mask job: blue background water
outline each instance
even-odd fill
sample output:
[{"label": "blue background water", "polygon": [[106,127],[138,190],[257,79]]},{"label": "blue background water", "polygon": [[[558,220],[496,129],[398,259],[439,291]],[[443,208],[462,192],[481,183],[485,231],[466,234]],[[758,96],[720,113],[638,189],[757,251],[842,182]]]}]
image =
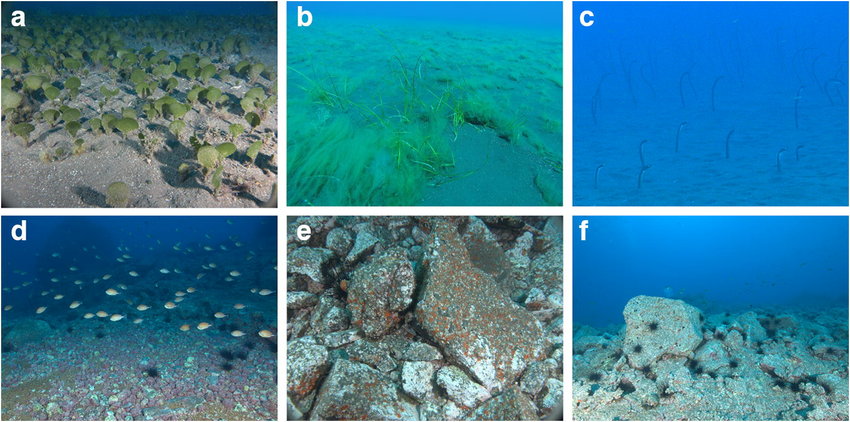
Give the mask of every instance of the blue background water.
[{"label": "blue background water", "polygon": [[442,24],[473,24],[477,26],[488,26],[533,29],[561,32],[562,28],[562,2],[454,2],[389,2],[288,2],[287,9],[288,13],[287,20],[291,27],[295,27],[298,17],[297,11],[299,5],[313,14],[313,25],[322,26],[327,20],[344,19],[360,20],[363,24],[373,21],[412,21],[416,23],[436,22]]},{"label": "blue background water", "polygon": [[[669,217],[575,217],[573,233],[574,257],[573,286],[574,322],[601,327],[623,323],[622,311],[627,301],[636,295],[667,296],[684,300],[707,312],[743,310],[760,307],[778,310],[812,306],[847,306],[848,296],[848,217]],[[578,226],[583,219],[589,220],[587,240],[581,243]]]},{"label": "blue background water", "polygon": [[[11,287],[30,280],[33,284],[18,291],[3,292],[3,305],[20,305],[37,298],[40,291],[56,288],[73,292],[78,288],[64,281],[61,285],[49,282],[52,276],[68,277],[74,275],[67,270],[72,266],[78,267],[78,277],[87,280],[112,272],[111,265],[119,266],[115,259],[126,253],[134,257],[132,262],[146,261],[145,253],[158,259],[178,254],[171,248],[179,242],[182,249],[191,248],[197,249],[198,263],[182,259],[186,269],[199,267],[207,258],[200,245],[218,246],[226,243],[232,245],[234,239],[243,243],[243,248],[270,254],[273,262],[276,251],[276,217],[171,217],[165,216],[147,217],[141,216],[121,217],[26,217],[9,216],[2,218],[2,259],[3,263],[2,272],[3,287]],[[13,241],[10,234],[13,226],[27,219],[27,241]],[[124,283],[145,282],[143,278],[131,278],[121,274],[115,274],[117,279]],[[235,262],[243,262],[245,250],[233,255]],[[14,274],[15,270],[27,272],[25,276]],[[128,247],[128,252],[119,251],[117,247]],[[53,257],[53,253],[60,253],[59,257]],[[95,290],[102,293],[99,285]],[[23,312],[24,307],[15,306]],[[52,268],[56,273],[47,272]]]},{"label": "blue background water", "polygon": [[[848,2],[575,2],[574,7],[574,192],[576,205],[847,205],[847,148]],[[649,140],[644,152],[648,169],[641,190],[636,187],[641,166],[637,146],[642,139]],[[579,25],[579,14],[585,10],[592,10],[595,22],[590,28]],[[689,122],[681,137],[679,153],[674,148],[677,129],[682,122]],[[724,157],[725,137],[732,130],[730,158]],[[783,148],[790,152],[781,157],[782,172],[777,172],[776,153]],[[806,145],[798,161],[793,153],[797,145]],[[594,189],[595,168],[605,165]],[[795,124],[795,100],[798,96],[798,129]],[[712,85],[716,108],[712,112]]]},{"label": "blue background water", "polygon": [[196,14],[211,15],[265,15],[276,16],[276,2],[268,2],[234,1],[226,2],[126,2],[122,1],[118,2],[3,2],[3,14],[4,22],[9,22],[12,10],[22,10],[26,13],[38,12],[75,15],[88,15],[129,16],[152,15]]}]

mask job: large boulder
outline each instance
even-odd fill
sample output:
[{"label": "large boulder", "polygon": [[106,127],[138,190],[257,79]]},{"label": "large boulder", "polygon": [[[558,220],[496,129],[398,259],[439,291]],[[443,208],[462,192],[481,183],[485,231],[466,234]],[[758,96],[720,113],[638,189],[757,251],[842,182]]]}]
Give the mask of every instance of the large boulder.
[{"label": "large boulder", "polygon": [[701,330],[703,316],[698,309],[682,301],[659,297],[639,296],[630,299],[623,312],[626,324],[626,331],[623,346],[630,365],[635,368],[641,368],[654,363],[663,356],[689,356],[701,342],[703,338]]},{"label": "large boulder", "polygon": [[406,251],[401,248],[393,248],[385,251],[373,259],[367,264],[360,266],[353,274],[348,290],[348,308],[352,314],[352,323],[362,328],[367,338],[378,338],[385,334],[400,321],[398,313],[409,306],[415,286],[415,278],[412,265],[408,259]]},{"label": "large boulder", "polygon": [[435,219],[425,255],[426,272],[422,297],[416,307],[415,316],[419,323],[451,359],[464,369],[489,390],[500,390],[515,381],[529,363],[544,358],[544,338],[541,325],[529,312],[512,302],[504,291],[500,289],[492,276],[473,266],[470,255],[453,224],[443,219]]}]

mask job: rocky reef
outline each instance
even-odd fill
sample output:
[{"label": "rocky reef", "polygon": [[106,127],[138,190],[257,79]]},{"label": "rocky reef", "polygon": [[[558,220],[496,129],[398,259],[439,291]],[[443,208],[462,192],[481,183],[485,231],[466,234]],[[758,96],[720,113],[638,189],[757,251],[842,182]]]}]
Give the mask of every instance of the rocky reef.
[{"label": "rocky reef", "polygon": [[[533,420],[560,415],[563,398],[563,273],[562,220],[556,217],[418,217],[303,217],[289,221],[287,297],[287,417],[291,420]],[[313,233],[306,242],[296,236],[298,226],[308,225]]]},{"label": "rocky reef", "polygon": [[576,325],[573,334],[573,411],[575,420],[848,420],[848,329],[846,308],[802,310],[789,310],[779,313],[755,310],[707,315],[684,301],[639,295],[628,302],[623,312],[625,323],[616,333],[601,332],[593,327]]}]

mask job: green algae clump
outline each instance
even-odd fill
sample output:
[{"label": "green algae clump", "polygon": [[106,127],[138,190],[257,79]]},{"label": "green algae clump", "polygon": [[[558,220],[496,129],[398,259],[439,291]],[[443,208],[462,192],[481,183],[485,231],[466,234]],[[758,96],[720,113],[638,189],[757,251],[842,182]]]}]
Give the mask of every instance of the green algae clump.
[{"label": "green algae clump", "polygon": [[139,124],[135,119],[127,117],[122,118],[113,123],[116,128],[121,131],[122,135],[126,138],[129,133],[135,130],[139,129]]},{"label": "green algae clump", "polygon": [[246,152],[246,155],[250,158],[252,163],[254,163],[263,145],[263,141],[256,141],[250,145]]},{"label": "green algae clump", "polygon": [[28,123],[20,123],[16,124],[11,128],[12,132],[24,139],[24,146],[29,146],[29,134],[35,129],[33,125]]},{"label": "green algae clump", "polygon": [[18,108],[19,107],[24,97],[8,88],[4,87],[2,89],[2,109],[4,113]]},{"label": "green algae clump", "polygon": [[185,129],[186,125],[184,121],[177,119],[179,120],[175,120],[169,124],[169,129],[179,140],[180,134],[184,129]]},{"label": "green algae clump", "polygon": [[66,130],[72,137],[77,135],[75,134],[80,130],[81,126],[81,125],[78,121],[74,120],[73,120],[66,123]]},{"label": "green algae clump", "polygon": [[122,182],[114,182],[107,187],[106,203],[113,208],[126,208],[129,202],[130,196],[129,186]]},{"label": "green algae clump", "polygon": [[2,56],[2,66],[8,69],[13,72],[21,72],[23,69],[23,63],[19,57],[10,54]]},{"label": "green algae clump", "polygon": [[245,128],[240,124],[231,124],[229,127],[229,132],[234,140],[241,134],[243,133]]},{"label": "green algae clump", "polygon": [[258,114],[253,112],[250,112],[245,114],[245,118],[247,122],[251,125],[253,131],[260,123],[260,118]]},{"label": "green algae clump", "polygon": [[57,88],[53,86],[49,86],[44,89],[44,93],[47,98],[52,101],[58,98],[60,94],[60,90]]},{"label": "green algae clump", "polygon": [[197,152],[197,158],[206,171],[208,171],[213,168],[216,167],[220,159],[220,154],[218,150],[214,147],[210,145],[204,145],[199,148]]},{"label": "green algae clump", "polygon": [[67,90],[68,88],[70,97],[74,97],[78,94],[81,83],[80,79],[76,77],[72,77],[67,79],[64,85]]},{"label": "green algae clump", "polygon": [[60,114],[59,110],[52,109],[48,109],[42,112],[42,116],[47,123],[52,127],[58,122]]},{"label": "green algae clump", "polygon": [[219,154],[222,159],[228,157],[236,151],[236,148],[235,144],[228,142],[218,145],[215,147]]}]

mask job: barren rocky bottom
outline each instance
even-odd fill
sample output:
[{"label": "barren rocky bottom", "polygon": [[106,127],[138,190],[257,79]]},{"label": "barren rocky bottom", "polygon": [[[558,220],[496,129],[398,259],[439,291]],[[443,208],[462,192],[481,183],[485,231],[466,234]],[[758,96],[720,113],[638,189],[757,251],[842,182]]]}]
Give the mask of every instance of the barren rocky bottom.
[{"label": "barren rocky bottom", "polygon": [[[291,420],[536,420],[561,411],[563,378],[562,231],[560,218],[455,217],[451,218],[376,217],[324,218],[295,218],[289,223],[287,298],[287,417]],[[310,240],[302,241],[294,235],[301,224],[312,228]]]},{"label": "barren rocky bottom", "polygon": [[639,296],[630,300],[624,311],[626,325],[614,332],[602,332],[590,326],[576,326],[574,331],[573,380],[573,413],[576,420],[848,420],[848,371],[847,367],[848,335],[846,308],[807,310],[726,312],[708,315],[682,301],[655,297]]}]

